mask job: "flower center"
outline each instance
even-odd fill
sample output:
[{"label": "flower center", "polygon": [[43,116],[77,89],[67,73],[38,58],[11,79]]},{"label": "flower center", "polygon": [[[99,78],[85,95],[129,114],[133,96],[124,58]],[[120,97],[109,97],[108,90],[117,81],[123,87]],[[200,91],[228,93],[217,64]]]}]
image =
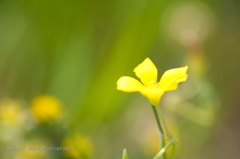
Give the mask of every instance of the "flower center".
[{"label": "flower center", "polygon": [[155,81],[153,80],[151,80],[147,83],[147,87],[154,88],[156,85]]}]

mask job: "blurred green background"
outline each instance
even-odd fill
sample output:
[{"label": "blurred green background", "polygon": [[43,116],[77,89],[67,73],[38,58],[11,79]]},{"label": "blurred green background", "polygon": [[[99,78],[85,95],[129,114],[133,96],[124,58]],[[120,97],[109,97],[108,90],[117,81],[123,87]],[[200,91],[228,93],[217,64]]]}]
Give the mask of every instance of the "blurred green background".
[{"label": "blurred green background", "polygon": [[[160,105],[171,131],[179,140],[176,159],[239,159],[240,153],[239,149],[240,145],[240,114],[239,99],[240,89],[240,62],[240,4],[238,0],[220,1],[206,0],[198,1],[174,0],[170,1],[162,0],[109,0],[89,1],[79,0],[69,1],[43,0],[39,1],[25,0],[0,0],[0,158],[29,159],[47,158],[116,159],[121,159],[123,148],[127,148],[130,159],[151,159],[158,151],[158,135],[153,113],[147,100],[138,93],[128,94],[116,90],[116,82],[120,77],[125,75],[135,77],[133,69],[147,57],[151,58],[158,68],[159,76],[168,69],[189,65],[188,81],[183,83],[177,91],[166,93],[161,101]],[[73,146],[75,151],[71,153],[64,151],[28,151],[8,150],[8,146],[35,146],[60,146],[64,145]]]}]

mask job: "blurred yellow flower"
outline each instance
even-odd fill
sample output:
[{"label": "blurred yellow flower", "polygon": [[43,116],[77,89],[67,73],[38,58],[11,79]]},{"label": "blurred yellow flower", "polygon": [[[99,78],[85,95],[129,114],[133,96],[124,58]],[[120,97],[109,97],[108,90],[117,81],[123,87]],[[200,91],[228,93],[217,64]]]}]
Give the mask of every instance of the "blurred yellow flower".
[{"label": "blurred yellow flower", "polygon": [[21,117],[22,110],[21,105],[17,102],[13,100],[9,99],[4,99],[0,104],[0,119],[6,122],[10,123],[14,123],[18,122],[20,115]]},{"label": "blurred yellow flower", "polygon": [[51,121],[55,119],[60,115],[62,110],[60,102],[55,98],[49,95],[42,95],[37,97],[32,101],[31,106],[31,110],[36,119],[40,122],[47,122]]},{"label": "blurred yellow flower", "polygon": [[161,98],[164,93],[164,92],[169,91],[176,90],[178,86],[178,83],[186,81],[187,77],[186,71],[187,73],[188,66],[167,70],[162,76],[160,80],[161,81],[157,83],[158,70],[157,69],[153,62],[148,58],[145,59],[145,60],[134,69],[134,71],[137,77],[140,78],[141,82],[131,77],[125,76],[121,77],[117,82],[117,89],[126,92],[140,92],[142,95],[147,97],[149,101],[152,105],[157,106],[159,103]]},{"label": "blurred yellow flower", "polygon": [[73,147],[74,149],[75,150],[68,151],[64,151],[65,155],[68,157],[76,159],[85,159],[92,158],[93,152],[93,144],[91,140],[88,137],[81,135],[78,134],[71,137],[65,138],[62,143],[63,146],[66,147]]},{"label": "blurred yellow flower", "polygon": [[46,145],[46,143],[39,140],[30,140],[28,141],[24,141],[26,142],[21,145],[22,146],[17,146],[23,148],[20,150],[12,152],[14,151],[11,152],[14,153],[14,157],[12,158],[17,159],[49,159],[49,155],[47,151],[42,150],[42,146],[45,145]]}]

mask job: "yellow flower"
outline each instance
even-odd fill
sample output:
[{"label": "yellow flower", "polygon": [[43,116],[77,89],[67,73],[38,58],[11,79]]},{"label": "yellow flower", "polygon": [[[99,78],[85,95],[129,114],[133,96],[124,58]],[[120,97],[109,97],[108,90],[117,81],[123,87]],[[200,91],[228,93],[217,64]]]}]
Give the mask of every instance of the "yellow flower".
[{"label": "yellow flower", "polygon": [[85,159],[92,158],[93,153],[94,149],[93,143],[91,139],[83,135],[79,134],[74,134],[73,136],[65,138],[62,143],[63,147],[73,147],[74,149],[75,150],[64,151],[65,155],[70,158],[75,159]]},{"label": "yellow flower", "polygon": [[153,62],[148,58],[145,59],[145,60],[134,69],[134,71],[137,77],[140,78],[141,82],[131,77],[125,76],[121,77],[117,82],[117,89],[126,92],[140,92],[142,95],[147,97],[149,101],[152,105],[157,106],[159,103],[161,98],[164,93],[164,92],[169,91],[176,90],[178,86],[178,83],[186,81],[187,77],[186,71],[187,73],[188,66],[167,70],[162,76],[160,80],[161,81],[157,83],[158,70],[157,69]]},{"label": "yellow flower", "polygon": [[46,142],[45,142],[38,140],[28,140],[26,141],[17,147],[23,148],[21,150],[17,150],[13,152],[12,150],[12,152],[14,155],[14,159],[42,159],[46,158],[45,159],[49,156],[48,151],[46,151],[42,150],[42,148],[45,144],[46,146]]},{"label": "yellow flower", "polygon": [[21,107],[20,103],[19,103],[16,101],[9,99],[3,99],[5,100],[1,101],[0,106],[0,119],[6,122],[13,124],[15,123],[16,125],[20,119],[23,111]]},{"label": "yellow flower", "polygon": [[49,95],[43,95],[36,97],[32,102],[31,106],[31,110],[36,119],[40,122],[48,122],[53,120],[57,118],[61,113],[61,111],[62,111],[60,102],[55,98]]}]

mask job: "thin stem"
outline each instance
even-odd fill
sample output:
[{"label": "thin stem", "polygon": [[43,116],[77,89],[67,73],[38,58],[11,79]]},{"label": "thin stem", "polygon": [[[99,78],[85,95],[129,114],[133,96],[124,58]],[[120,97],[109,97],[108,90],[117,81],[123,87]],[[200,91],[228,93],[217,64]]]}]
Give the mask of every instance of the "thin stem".
[{"label": "thin stem", "polygon": [[158,153],[153,159],[159,159],[162,155],[163,154],[164,154],[169,147],[173,144],[174,144],[178,141],[174,138],[172,138],[166,145],[165,147],[161,149]]},{"label": "thin stem", "polygon": [[163,134],[164,133],[162,128],[161,125],[159,118],[157,108],[156,110],[156,106],[152,106],[152,107],[154,114],[157,124],[159,132],[159,133]]},{"label": "thin stem", "polygon": [[[154,114],[156,120],[159,133],[160,139],[160,151],[165,145],[164,136],[164,132],[161,125],[159,118],[157,109],[155,108],[157,107],[152,105],[152,107]],[[160,159],[164,159],[167,157],[164,155],[160,157],[162,158]]]},{"label": "thin stem", "polygon": [[166,135],[168,139],[172,139],[174,137],[172,135],[169,131],[165,120],[163,115],[159,107],[157,107],[157,111],[159,115],[162,122],[162,124],[166,133]]},{"label": "thin stem", "polygon": [[122,159],[128,159],[127,152],[127,150],[125,148],[123,151],[123,155]]},{"label": "thin stem", "polygon": [[[163,147],[164,149],[165,143],[164,136],[165,135],[161,134],[160,139],[161,140],[160,151]],[[166,153],[164,153],[161,157],[160,159],[166,159],[167,157],[166,158]]]},{"label": "thin stem", "polygon": [[173,144],[172,146],[172,150],[171,159],[174,159],[175,155],[176,148],[176,144]]}]

